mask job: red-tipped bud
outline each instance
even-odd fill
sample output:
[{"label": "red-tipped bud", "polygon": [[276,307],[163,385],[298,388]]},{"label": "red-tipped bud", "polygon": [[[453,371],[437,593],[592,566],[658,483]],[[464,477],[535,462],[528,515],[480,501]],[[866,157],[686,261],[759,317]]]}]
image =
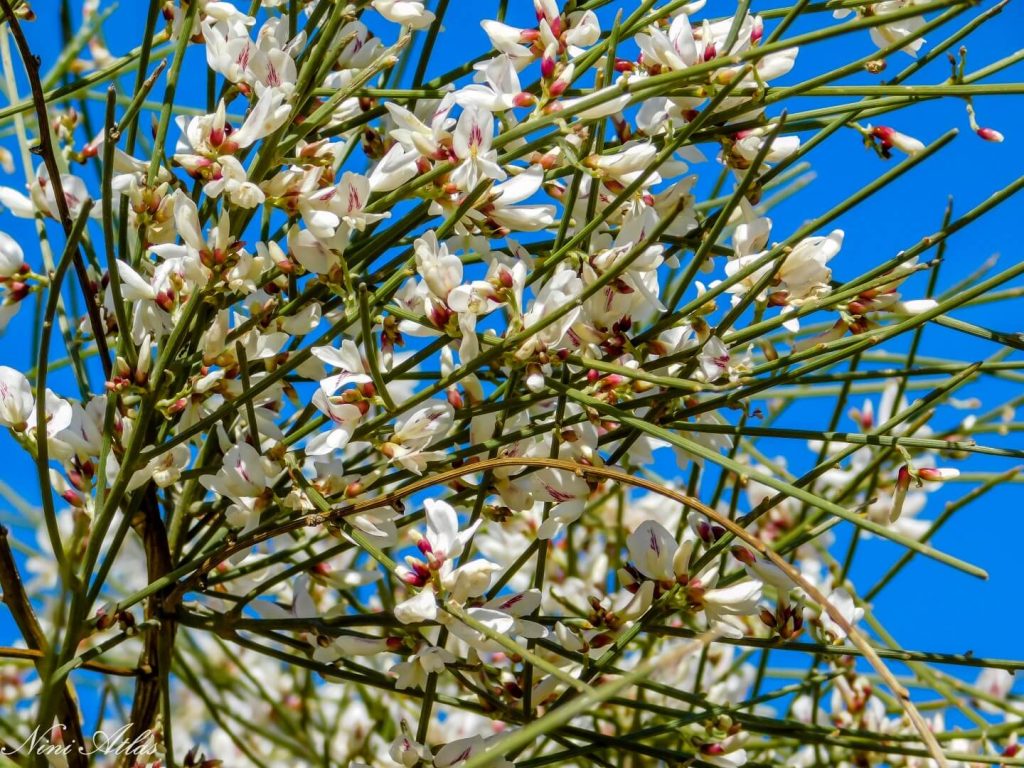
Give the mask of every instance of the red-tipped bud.
[{"label": "red-tipped bud", "polygon": [[1002,133],[992,128],[980,127],[976,132],[979,137],[986,141],[1000,143],[1004,141],[1004,137]]},{"label": "red-tipped bud", "polygon": [[554,57],[557,51],[557,47],[553,43],[548,45],[543,54],[541,61],[541,72],[542,76],[545,80],[550,79],[554,76],[556,65],[556,61]]},{"label": "red-tipped bud", "polygon": [[905,464],[899,470],[896,486],[893,493],[893,501],[890,513],[890,522],[895,522],[900,517],[907,492],[909,488],[911,477],[909,469]]},{"label": "red-tipped bud", "polygon": [[711,527],[706,521],[700,521],[697,526],[697,533],[702,540],[706,542],[710,542],[712,538]]},{"label": "red-tipped bud", "polygon": [[187,407],[188,401],[186,398],[180,398],[168,408],[167,411],[170,414],[174,414],[178,413],[182,411]]},{"label": "red-tipped bud", "polygon": [[447,400],[452,407],[458,410],[464,408],[464,401],[462,395],[456,388],[452,387],[447,390],[446,395]]},{"label": "red-tipped bud", "polygon": [[958,469],[952,468],[935,468],[928,467],[919,469],[918,476],[923,480],[933,482],[941,482],[958,477],[960,473]]},{"label": "red-tipped bud", "polygon": [[764,29],[761,17],[755,17],[753,27],[751,31],[750,40],[752,44],[758,43],[762,38]]},{"label": "red-tipped bud", "polygon": [[756,560],[755,555],[746,548],[737,546],[731,549],[732,555],[741,562],[747,565],[753,565]]}]

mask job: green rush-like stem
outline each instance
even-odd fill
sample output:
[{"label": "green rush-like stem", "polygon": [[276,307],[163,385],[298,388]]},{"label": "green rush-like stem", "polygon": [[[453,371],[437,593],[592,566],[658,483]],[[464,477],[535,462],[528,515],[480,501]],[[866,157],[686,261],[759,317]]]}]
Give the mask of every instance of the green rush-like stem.
[{"label": "green rush-like stem", "polygon": [[61,536],[53,499],[53,491],[49,473],[48,421],[46,403],[48,363],[53,327],[57,313],[64,276],[72,265],[93,204],[87,199],[69,234],[65,248],[56,269],[51,278],[37,356],[39,363],[36,370],[35,399],[35,460],[46,528],[52,551],[64,584],[67,588],[75,588],[75,582],[69,569]]},{"label": "green rush-like stem", "polygon": [[134,371],[137,361],[136,349],[129,341],[127,335],[130,328],[121,289],[120,273],[117,267],[117,254],[115,247],[113,210],[114,200],[112,185],[114,170],[114,154],[119,133],[114,121],[116,89],[111,85],[107,95],[101,174],[101,208],[103,216],[103,232],[107,271],[110,283],[112,302],[118,330],[118,351],[127,363],[129,368]]},{"label": "green rush-like stem", "polygon": [[380,397],[388,413],[396,411],[396,405],[389,392],[380,366],[375,339],[372,328],[371,310],[369,306],[369,289],[365,283],[361,283],[358,288],[358,294],[360,314],[360,320],[363,338],[363,347],[367,356],[367,367],[374,384],[376,392]]},{"label": "green rush-like stem", "polygon": [[[53,142],[45,95],[39,79],[39,61],[31,51],[20,24],[12,11],[8,0],[0,0],[0,7],[6,14],[9,28],[21,56],[32,94],[31,102],[36,112],[39,128],[39,151],[48,173],[59,221],[69,242],[74,226],[61,179],[61,172]],[[105,376],[109,380],[112,367],[106,340],[105,331],[95,299],[95,294],[77,243],[72,251],[72,261],[86,305],[86,310]]]},{"label": "green rush-like stem", "polygon": [[[500,738],[485,751],[472,756],[463,764],[463,768],[482,768],[498,757],[525,746],[559,726],[569,723],[572,719],[592,709],[597,705],[634,685],[654,670],[658,660],[652,659],[641,663],[633,670],[596,688],[590,688],[573,700],[549,712],[542,717],[527,724],[520,729]],[[709,633],[692,643],[681,647],[672,653],[673,661],[679,661],[687,655],[700,650],[714,639],[714,635]],[[661,663],[668,663],[663,658]]]},{"label": "green rush-like stem", "polygon": [[[954,513],[1006,482],[1012,482],[1021,472],[1024,467],[1018,466],[984,479],[982,483],[957,500],[947,503],[938,517],[930,524],[928,528],[920,538],[921,542],[927,542],[951,517]],[[894,578],[910,563],[914,556],[914,552],[904,552],[900,557],[886,572],[864,595],[864,601],[869,602],[875,598],[885,587]],[[1001,666],[997,664],[987,665],[983,664],[979,666]],[[927,661],[931,659],[922,659]]]},{"label": "green rush-like stem", "polygon": [[[957,134],[957,130],[951,130],[921,151],[908,158],[829,210],[802,226],[792,235],[728,277],[674,312],[671,317],[679,317],[687,315],[778,259],[785,248],[790,247],[869,198],[879,190],[897,179],[949,143]],[[638,337],[639,342],[652,337],[665,328],[671,318],[666,318]]]},{"label": "green rush-like stem", "polygon": [[735,473],[744,475],[774,489],[780,493],[797,499],[907,548],[974,576],[986,579],[987,575],[983,569],[925,545],[911,538],[903,536],[827,500],[813,495],[799,487],[758,472],[725,457],[697,442],[641,419],[630,416],[616,408],[593,398],[577,390],[567,389],[566,393],[571,399],[605,414],[619,422],[676,446],[689,453],[717,464]]},{"label": "green rush-like stem", "polygon": [[[46,103],[54,103],[66,98],[79,94],[96,86],[114,79],[120,75],[137,69],[140,51],[136,51],[128,54],[118,59],[112,64],[98,71],[72,82],[65,86],[58,87],[44,94]],[[0,125],[6,122],[9,118],[33,111],[33,103],[31,99],[27,99],[0,110]],[[166,48],[157,52],[161,54],[166,53]]]},{"label": "green rush-like stem", "polygon": [[161,164],[165,159],[165,145],[179,78],[190,36],[184,30],[190,30],[198,10],[199,3],[190,3],[185,13],[181,28],[182,32],[174,47],[172,62],[167,74],[162,108],[158,120],[154,137],[153,153],[147,170],[147,185],[152,186],[156,179]]}]

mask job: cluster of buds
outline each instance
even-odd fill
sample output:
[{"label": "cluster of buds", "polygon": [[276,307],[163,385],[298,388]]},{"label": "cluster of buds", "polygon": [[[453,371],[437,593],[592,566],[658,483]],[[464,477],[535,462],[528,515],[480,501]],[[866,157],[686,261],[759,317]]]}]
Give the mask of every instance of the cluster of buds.
[{"label": "cluster of buds", "polygon": [[116,609],[108,604],[98,609],[93,620],[96,631],[105,631],[117,625],[121,631],[130,636],[137,632],[136,624],[136,620],[133,614],[127,610]]},{"label": "cluster of buds", "polygon": [[411,535],[418,549],[423,554],[424,560],[407,554],[404,559],[409,571],[402,574],[403,580],[409,585],[421,588],[432,581],[433,575],[440,571],[446,560],[446,554],[442,552],[435,552],[428,538],[416,531],[412,531]]},{"label": "cluster of buds", "polygon": [[[603,605],[598,597],[591,595],[588,599],[591,610],[587,617],[588,622],[593,628],[605,629],[613,634],[623,627],[624,620],[614,611]],[[599,648],[611,644],[614,640],[611,634],[600,633],[589,639],[589,648]],[[634,592],[639,590],[638,584],[635,589],[629,590]]]},{"label": "cluster of buds", "polygon": [[138,358],[134,368],[123,357],[118,356],[115,360],[110,380],[106,384],[107,390],[113,392],[122,392],[137,387],[145,387],[149,379],[149,375],[152,364],[152,346],[147,336],[140,345],[138,351]]},{"label": "cluster of buds", "polygon": [[345,390],[341,393],[327,398],[333,405],[344,404],[350,404],[356,406],[362,415],[366,415],[374,403],[375,405],[377,395],[376,388],[372,382],[363,382]]},{"label": "cluster of buds", "polygon": [[711,720],[705,721],[694,726],[694,730],[688,734],[689,740],[700,755],[717,765],[739,766],[746,762],[746,754],[742,747],[745,735],[740,724],[736,722],[728,715],[723,714]]},{"label": "cluster of buds", "polygon": [[784,640],[791,640],[799,636],[803,628],[803,620],[802,609],[793,604],[784,604],[780,602],[776,606],[774,611],[764,608],[760,610],[759,616],[763,624]]}]

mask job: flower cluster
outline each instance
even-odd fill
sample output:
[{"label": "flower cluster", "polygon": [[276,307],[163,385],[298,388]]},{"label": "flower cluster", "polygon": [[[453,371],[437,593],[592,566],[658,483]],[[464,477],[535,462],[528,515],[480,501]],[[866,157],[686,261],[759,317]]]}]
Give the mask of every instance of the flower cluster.
[{"label": "flower cluster", "polygon": [[[1019,455],[974,441],[1012,423],[1012,414],[952,395],[982,369],[927,361],[944,379],[923,400],[910,400],[919,339],[929,321],[999,342],[998,334],[946,315],[1024,271],[944,297],[912,279],[938,266],[926,253],[971,218],[892,256],[834,226],[866,193],[785,232],[771,207],[808,182],[802,160],[835,131],[890,161],[880,187],[939,150],[874,119],[920,97],[866,85],[866,101],[785,114],[775,104],[790,96],[844,96],[824,84],[922,50],[923,34],[949,20],[916,0],[893,0],[837,9],[838,24],[803,2],[781,15],[679,3],[575,3],[500,3],[501,12],[407,0],[152,1],[142,48],[118,57],[106,47],[100,3],[87,1],[72,72],[119,84],[129,61],[139,68],[135,93],[122,112],[112,88],[104,124],[56,99],[39,104],[42,162],[23,151],[28,189],[0,188],[0,206],[34,222],[40,245],[0,232],[0,328],[32,319],[18,308],[35,299],[44,335],[28,368],[0,367],[0,423],[37,464],[43,496],[23,589],[5,535],[0,536],[0,585],[15,617],[42,678],[4,665],[0,733],[7,744],[38,722],[50,743],[84,740],[73,696],[79,666],[111,676],[99,712],[147,745],[139,765],[289,765],[313,761],[354,766],[607,765],[971,765],[1014,756],[1021,708],[1006,668],[967,656],[937,660],[987,668],[974,685],[928,666],[933,656],[889,648],[871,602],[904,562],[869,591],[851,564],[860,539],[889,539],[915,555],[977,571],[927,543],[939,522],[924,516],[928,494],[964,477],[955,465],[974,454]],[[801,77],[803,48],[867,30],[878,49],[863,62]],[[884,661],[893,655],[980,726],[958,734],[940,709],[924,719]],[[462,35],[463,13],[490,50],[435,76],[431,56]],[[793,685],[774,686],[775,647],[808,656]],[[974,77],[959,68],[948,91],[969,98],[971,83],[998,71],[996,64]],[[914,336],[896,366],[879,345]],[[828,414],[799,405],[825,385]],[[816,33],[788,32],[797,15],[819,21]],[[853,541],[844,560],[831,530],[836,524]],[[64,228],[63,255],[42,235]],[[800,440],[801,450],[782,453],[773,440]],[[853,391],[882,392],[854,409]],[[193,75],[209,84],[196,106]]]}]

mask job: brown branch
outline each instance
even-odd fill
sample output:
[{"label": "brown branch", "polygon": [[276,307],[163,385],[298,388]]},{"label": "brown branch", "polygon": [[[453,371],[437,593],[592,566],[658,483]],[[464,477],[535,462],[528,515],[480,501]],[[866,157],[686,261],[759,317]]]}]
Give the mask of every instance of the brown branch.
[{"label": "brown branch", "polygon": [[[47,640],[25,590],[8,539],[9,533],[6,527],[0,525],[0,587],[3,591],[2,599],[7,606],[33,657],[35,665],[41,677],[46,674]],[[69,681],[64,681],[58,716],[67,729],[65,733],[66,745],[72,747],[68,751],[69,764],[77,768],[83,768],[88,764],[84,754],[85,744],[74,691]]]},{"label": "brown branch", "polygon": [[[112,676],[127,677],[134,677],[141,674],[140,670],[133,668],[123,667],[96,661],[83,661],[79,668],[93,671]],[[5,646],[0,646],[0,658],[36,661],[44,658],[44,653],[38,650]]]},{"label": "brown branch", "polygon": [[[9,0],[0,0],[0,7],[9,25],[25,67],[31,90],[32,98],[39,125],[39,145],[34,151],[41,156],[49,176],[60,221],[66,236],[70,237],[73,227],[73,222],[65,195],[51,137],[45,96],[39,76],[39,58],[32,53],[20,24],[11,7]],[[75,269],[85,300],[87,312],[106,380],[111,378],[111,362],[102,320],[96,298],[96,292],[89,278],[80,249],[75,247],[73,260]],[[110,215],[111,211],[104,211],[104,215]]]},{"label": "brown branch", "polygon": [[[145,631],[143,649],[137,667],[145,673],[137,679],[130,720],[129,740],[139,737],[152,727],[160,705],[161,687],[167,685],[171,664],[170,659],[177,627],[177,623],[165,608],[165,600],[170,589],[169,585],[148,598],[145,614],[147,619],[158,619],[159,624]],[[165,525],[160,515],[154,484],[148,483],[145,489],[140,518],[134,526],[142,539],[146,555],[148,580],[152,583],[164,577],[171,569],[171,557]],[[129,755],[124,755],[118,765],[128,765]],[[172,764],[169,754],[167,763]],[[169,733],[169,722],[165,727]]]}]

